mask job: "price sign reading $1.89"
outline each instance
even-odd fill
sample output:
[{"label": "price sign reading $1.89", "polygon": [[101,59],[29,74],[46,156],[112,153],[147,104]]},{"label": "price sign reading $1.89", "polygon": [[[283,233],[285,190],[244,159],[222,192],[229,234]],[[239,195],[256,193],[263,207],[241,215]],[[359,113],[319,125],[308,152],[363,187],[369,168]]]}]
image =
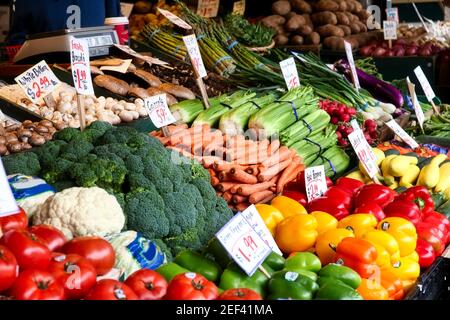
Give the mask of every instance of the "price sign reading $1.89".
[{"label": "price sign reading $1.89", "polygon": [[24,91],[28,98],[35,103],[38,103],[40,98],[43,98],[52,92],[57,87],[60,82],[58,79],[44,60],[30,68],[20,75],[15,78],[15,80]]},{"label": "price sign reading $1.89", "polygon": [[236,214],[216,235],[217,238],[238,265],[250,276],[251,276],[262,263],[272,250],[262,238],[258,234],[245,217],[241,214]]},{"label": "price sign reading $1.89", "polygon": [[299,86],[300,86],[300,82],[294,58],[292,57],[291,57],[287,59],[280,62],[280,66],[282,71],[283,76],[285,80],[288,90],[290,90]]},{"label": "price sign reading $1.89", "polygon": [[177,120],[173,116],[168,107],[166,94],[160,94],[162,95],[157,95],[144,99],[144,104],[151,120],[156,127],[159,128],[169,125],[175,122]]}]

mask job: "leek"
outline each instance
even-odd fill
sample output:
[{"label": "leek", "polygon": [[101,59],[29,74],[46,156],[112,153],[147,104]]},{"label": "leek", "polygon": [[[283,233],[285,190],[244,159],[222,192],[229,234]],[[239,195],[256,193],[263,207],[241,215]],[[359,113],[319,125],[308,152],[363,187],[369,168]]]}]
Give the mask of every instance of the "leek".
[{"label": "leek", "polygon": [[175,104],[170,107],[170,110],[176,120],[177,124],[185,123],[190,124],[204,109],[202,101],[198,99],[191,100],[185,100]]},{"label": "leek", "polygon": [[219,104],[211,107],[202,111],[197,117],[193,123],[193,126],[206,124],[210,126],[211,127],[215,127],[218,123],[220,119],[221,116],[230,110],[229,108],[221,104]]}]

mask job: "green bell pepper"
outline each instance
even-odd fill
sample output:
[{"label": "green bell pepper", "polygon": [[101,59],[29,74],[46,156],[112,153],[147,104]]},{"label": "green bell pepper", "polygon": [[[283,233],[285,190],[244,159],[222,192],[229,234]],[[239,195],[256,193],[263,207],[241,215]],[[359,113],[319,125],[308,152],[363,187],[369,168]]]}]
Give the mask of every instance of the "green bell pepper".
[{"label": "green bell pepper", "polygon": [[361,282],[361,278],[357,272],[348,267],[342,265],[336,264],[329,264],[322,268],[319,272],[319,278],[318,282],[319,286],[322,286],[331,280],[338,280],[351,287],[354,289],[358,288]]},{"label": "green bell pepper", "polygon": [[287,270],[296,271],[301,269],[317,273],[321,268],[321,262],[319,258],[315,254],[308,252],[300,252],[291,256],[286,259],[285,268]]},{"label": "green bell pepper", "polygon": [[321,286],[316,295],[316,300],[363,300],[362,296],[355,290],[341,281],[334,279],[330,279]]},{"label": "green bell pepper", "polygon": [[281,256],[275,252],[273,250],[264,261],[264,263],[270,266],[273,270],[278,271],[283,269],[285,265],[286,259]]},{"label": "green bell pepper", "polygon": [[189,250],[185,250],[177,255],[173,261],[180,266],[185,268],[193,272],[203,275],[207,279],[215,283],[219,278],[222,272],[222,270],[218,263],[206,258],[200,254]]},{"label": "green bell pepper", "polygon": [[[248,276],[238,265],[234,263],[230,263],[228,267],[224,271],[221,276],[219,286],[221,289],[226,290],[233,288],[247,288],[251,289],[255,291],[263,297],[265,296],[266,286],[269,280],[263,272],[261,272],[258,268],[252,276]],[[263,263],[262,265],[269,274],[272,275],[274,271],[267,264]]]},{"label": "green bell pepper", "polygon": [[155,270],[163,276],[167,282],[170,282],[176,275],[188,272],[190,272],[191,271],[185,268],[184,268],[173,262],[171,262],[161,266]]},{"label": "green bell pepper", "polygon": [[270,293],[268,298],[273,300],[276,299],[309,300],[313,299],[314,295],[317,291],[319,287],[315,281],[306,276],[299,274],[296,272],[283,270],[275,273],[270,280],[268,285],[268,289]]},{"label": "green bell pepper", "polygon": [[213,237],[207,244],[202,253],[205,257],[211,257],[216,262],[220,265],[221,268],[225,269],[228,265],[229,263],[233,261],[231,257],[223,246],[220,242],[216,237]]}]

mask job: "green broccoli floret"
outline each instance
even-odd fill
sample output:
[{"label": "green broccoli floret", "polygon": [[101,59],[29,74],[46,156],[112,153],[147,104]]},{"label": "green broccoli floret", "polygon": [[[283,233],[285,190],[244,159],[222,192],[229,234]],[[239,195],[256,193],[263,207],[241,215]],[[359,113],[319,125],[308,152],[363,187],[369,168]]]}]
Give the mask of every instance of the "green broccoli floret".
[{"label": "green broccoli floret", "polygon": [[53,139],[54,140],[62,140],[66,142],[69,142],[73,140],[79,140],[81,132],[79,129],[73,128],[68,127],[54,134]]},{"label": "green broccoli floret", "polygon": [[51,184],[56,191],[59,192],[69,188],[76,187],[76,184],[71,180],[60,180],[62,181],[58,181],[52,184]]},{"label": "green broccoli floret", "polygon": [[81,187],[95,187],[98,180],[98,177],[91,166],[87,163],[75,163],[72,167],[70,173],[70,177],[75,180],[76,185],[80,186]]},{"label": "green broccoli floret", "polygon": [[38,157],[35,153],[29,151],[27,152],[23,152],[6,156],[7,157],[2,157],[3,163],[5,170],[8,175],[15,174],[20,174],[34,176],[39,174],[41,168]]},{"label": "green broccoli floret", "polygon": [[142,158],[136,155],[132,154],[129,154],[124,161],[125,167],[127,168],[128,172],[133,173],[142,173],[144,172],[144,168]]},{"label": "green broccoli floret", "polygon": [[207,170],[205,170],[203,166],[201,164],[194,160],[192,160],[191,165],[192,178],[194,179],[196,178],[200,178],[210,182],[210,175]]},{"label": "green broccoli floret", "polygon": [[64,140],[54,140],[46,142],[43,146],[36,148],[34,148],[33,151],[39,157],[39,161],[41,165],[41,167],[45,168],[46,167],[52,165],[59,156],[61,148],[67,144]]},{"label": "green broccoli floret", "polygon": [[146,177],[141,173],[130,173],[127,175],[128,183],[130,191],[134,191],[142,189],[150,190],[156,186]]},{"label": "green broccoli floret", "polygon": [[74,164],[74,162],[67,160],[63,158],[59,158],[56,162],[55,160],[45,167],[42,171],[40,175],[47,183],[52,184],[56,183],[58,181],[68,178],[68,174]]},{"label": "green broccoli floret", "polygon": [[95,144],[99,138],[101,138],[106,132],[112,128],[112,126],[110,123],[106,122],[99,121],[95,121],[87,128],[81,133],[82,138],[83,138]]},{"label": "green broccoli floret", "polygon": [[200,193],[203,199],[203,204],[207,212],[212,212],[215,210],[217,202],[219,198],[216,194],[214,189],[210,183],[210,182],[204,179],[200,178],[196,178],[191,181],[192,184],[196,186]]},{"label": "green broccoli floret", "polygon": [[[102,145],[114,143],[122,143],[126,144],[128,142],[129,138],[129,137],[125,130],[121,129],[124,127],[113,127],[113,128],[107,131],[102,137],[98,139],[98,145]],[[129,129],[134,130],[136,129],[129,128]]]},{"label": "green broccoli floret", "polygon": [[160,239],[166,236],[169,232],[169,220],[166,216],[165,211],[165,206],[164,201],[153,186],[153,188],[149,190],[141,190],[128,193],[125,198],[126,202],[125,211],[127,218],[127,230],[134,230],[141,233],[150,240],[155,238]]},{"label": "green broccoli floret", "polygon": [[89,142],[85,140],[74,140],[61,147],[61,152],[60,157],[65,159],[70,160],[75,162],[84,157],[88,155],[94,148],[94,146]]},{"label": "green broccoli floret", "polygon": [[189,249],[194,251],[198,250],[202,247],[202,243],[198,236],[198,232],[197,228],[193,228],[187,230],[181,234],[171,237],[167,237],[163,239],[167,246],[171,251],[173,256],[175,256],[182,251]]}]

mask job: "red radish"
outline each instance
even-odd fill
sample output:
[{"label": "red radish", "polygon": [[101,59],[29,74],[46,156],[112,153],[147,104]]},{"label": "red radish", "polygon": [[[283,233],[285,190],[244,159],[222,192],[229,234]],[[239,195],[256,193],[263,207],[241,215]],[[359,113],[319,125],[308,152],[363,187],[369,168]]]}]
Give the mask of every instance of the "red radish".
[{"label": "red radish", "polygon": [[340,118],[341,120],[341,121],[345,122],[349,122],[351,118],[349,114],[342,114]]},{"label": "red radish", "polygon": [[346,130],[346,126],[342,125],[339,125],[337,129],[338,131],[343,132]]},{"label": "red radish", "polygon": [[375,120],[371,119],[367,119],[366,121],[365,119],[364,126],[367,128],[376,128],[377,125]]},{"label": "red radish", "polygon": [[394,51],[395,50],[387,50],[385,54],[386,57],[391,57],[395,56]]},{"label": "red radish", "polygon": [[356,110],[353,108],[348,108],[348,113],[352,116],[356,114]]},{"label": "red radish", "polygon": [[346,136],[347,136],[353,132],[354,131],[352,127],[347,127],[345,131]]},{"label": "red radish", "polygon": [[338,140],[342,139],[342,133],[340,131],[336,131],[336,136]]},{"label": "red radish", "polygon": [[334,117],[332,117],[330,122],[333,124],[338,124],[339,121],[338,118]]}]

